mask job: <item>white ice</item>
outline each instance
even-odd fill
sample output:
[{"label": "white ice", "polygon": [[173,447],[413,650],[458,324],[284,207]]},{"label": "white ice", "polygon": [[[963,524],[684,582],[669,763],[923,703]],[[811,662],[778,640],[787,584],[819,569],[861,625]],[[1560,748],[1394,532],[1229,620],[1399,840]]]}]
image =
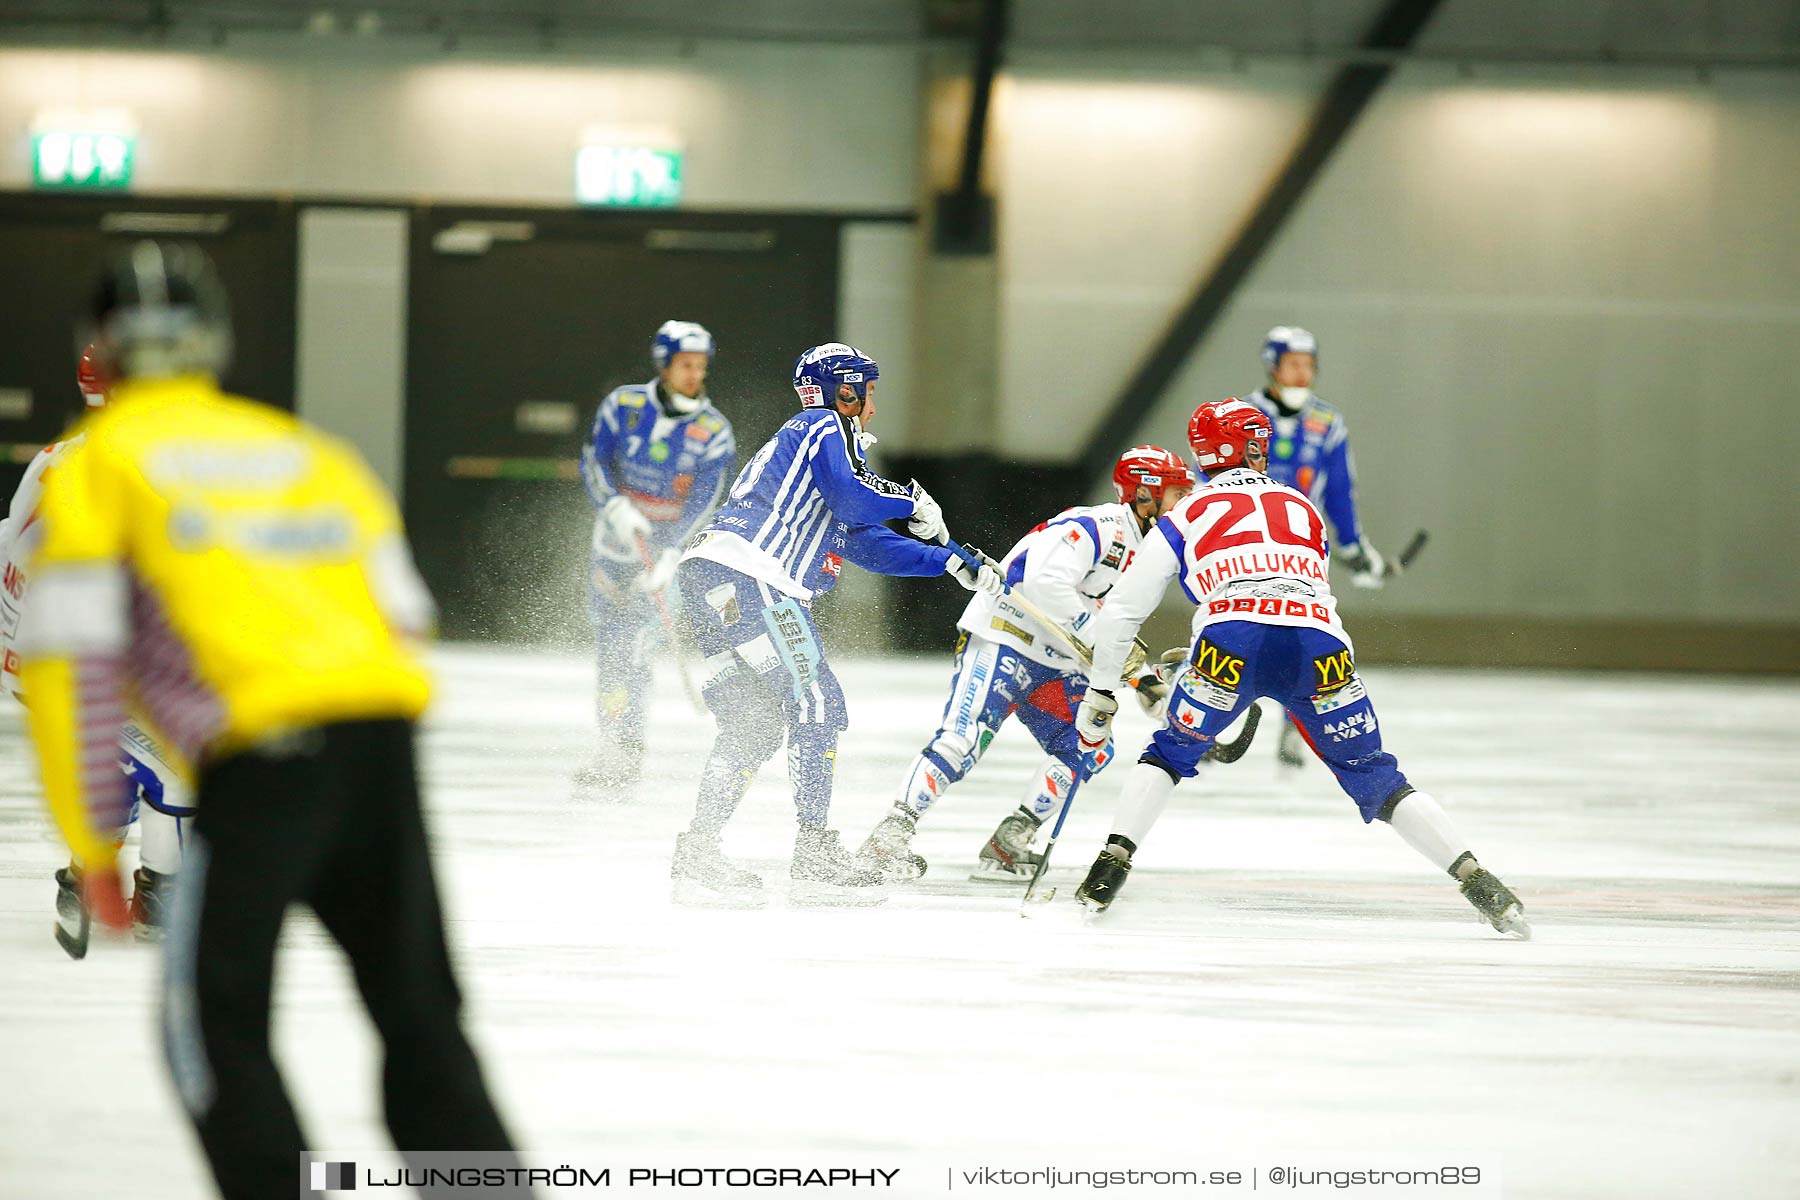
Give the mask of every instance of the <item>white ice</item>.
[{"label": "white ice", "polygon": [[[573,804],[568,776],[590,745],[591,667],[575,657],[450,647],[440,653],[442,694],[423,735],[427,798],[472,1032],[511,1124],[525,1146],[674,1165],[714,1165],[749,1151],[919,1156],[945,1164],[1249,1166],[1250,1147],[1430,1160],[1451,1149],[1498,1157],[1508,1197],[1800,1197],[1800,688],[1790,682],[1377,669],[1366,672],[1388,744],[1527,903],[1537,938],[1507,942],[1478,924],[1452,885],[1380,826],[1366,828],[1316,763],[1293,780],[1277,776],[1271,724],[1248,757],[1179,789],[1112,913],[1088,924],[1068,897],[1106,832],[1123,765],[1088,786],[1064,830],[1051,874],[1061,893],[1037,920],[1022,920],[1014,895],[964,880],[985,833],[1013,806],[1037,752],[1015,728],[920,827],[931,873],[875,909],[723,911],[672,905],[667,872],[673,835],[686,822],[710,728],[670,686],[654,707],[650,782],[635,805]],[[0,1197],[189,1197],[211,1195],[204,1167],[163,1074],[152,1028],[156,951],[129,943],[97,944],[85,963],[69,962],[49,936],[58,846],[42,815],[16,712],[6,713],[0,744]],[[383,1146],[374,1046],[337,953],[308,918],[295,919],[279,962],[277,1048],[315,1146]],[[833,822],[855,844],[884,811],[906,763],[936,723],[948,660],[860,660],[841,665],[854,725],[841,744]],[[781,883],[793,832],[781,756],[759,776],[728,836],[728,850]],[[1123,741],[1147,735],[1144,718],[1127,713]]]}]

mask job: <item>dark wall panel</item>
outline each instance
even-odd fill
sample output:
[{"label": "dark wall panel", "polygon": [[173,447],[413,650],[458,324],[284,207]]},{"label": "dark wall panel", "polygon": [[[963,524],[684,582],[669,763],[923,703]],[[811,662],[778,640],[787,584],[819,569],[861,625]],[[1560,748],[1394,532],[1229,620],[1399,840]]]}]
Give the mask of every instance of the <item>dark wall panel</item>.
[{"label": "dark wall panel", "polygon": [[[656,326],[670,317],[700,321],[719,343],[708,391],[734,423],[742,452],[748,455],[796,408],[788,378],[799,351],[836,336],[838,223],[834,218],[425,208],[415,212],[410,273],[405,509],[420,568],[440,601],[445,636],[571,644],[587,640],[584,576],[592,508],[573,469],[598,399],[616,385],[650,379],[649,343]],[[517,409],[525,402],[574,403],[578,419],[572,432],[521,428]],[[483,249],[468,253],[470,222],[519,222]]]},{"label": "dark wall panel", "polygon": [[225,381],[229,388],[287,409],[293,407],[296,281],[294,208],[288,202],[63,195],[48,193],[0,193],[0,389],[28,389],[33,399],[30,415],[22,419],[0,417],[0,483],[9,495],[23,471],[26,447],[53,440],[82,409],[75,383],[75,321],[85,309],[97,266],[110,248],[155,230],[202,245],[215,261],[231,299],[236,351]]}]

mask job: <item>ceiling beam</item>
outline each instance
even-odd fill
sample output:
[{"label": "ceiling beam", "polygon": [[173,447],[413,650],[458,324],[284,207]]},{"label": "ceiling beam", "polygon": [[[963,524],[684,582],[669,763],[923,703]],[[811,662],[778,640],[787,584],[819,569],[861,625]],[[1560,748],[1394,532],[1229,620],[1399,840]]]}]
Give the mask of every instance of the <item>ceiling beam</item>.
[{"label": "ceiling beam", "polygon": [[[1083,480],[1097,479],[1109,471],[1120,448],[1119,439],[1136,430],[1150,413],[1294,211],[1395,68],[1392,62],[1347,64],[1336,73],[1286,162],[1277,170],[1251,213],[1110,403],[1077,461]],[[1411,46],[1439,6],[1442,0],[1389,0],[1362,41],[1363,50],[1401,52]]]},{"label": "ceiling beam", "polygon": [[979,20],[974,30],[973,61],[971,72],[971,94],[957,186],[954,191],[940,195],[934,224],[935,247],[939,253],[962,254],[992,254],[994,228],[993,199],[982,192],[981,181],[993,81],[999,67],[1007,30],[1008,0],[983,0]]}]

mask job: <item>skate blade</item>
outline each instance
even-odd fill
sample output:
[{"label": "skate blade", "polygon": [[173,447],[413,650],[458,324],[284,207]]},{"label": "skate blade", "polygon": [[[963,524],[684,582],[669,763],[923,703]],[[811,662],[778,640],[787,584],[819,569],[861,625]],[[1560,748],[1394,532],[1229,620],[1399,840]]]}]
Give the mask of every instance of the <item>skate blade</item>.
[{"label": "skate blade", "polygon": [[862,857],[858,863],[863,869],[879,873],[884,880],[891,883],[916,881],[926,875],[926,868],[921,864],[899,859],[878,859],[871,857]]},{"label": "skate blade", "polygon": [[801,907],[872,907],[884,903],[889,897],[888,889],[883,885],[865,886],[850,886],[810,880],[793,880],[790,885],[789,904]]},{"label": "skate blade", "polygon": [[1002,864],[994,863],[989,860],[980,860],[968,876],[970,881],[991,884],[1011,886],[1022,886],[1029,883],[1035,870],[1035,864],[1031,864],[1022,872],[1007,868]]},{"label": "skate blade", "polygon": [[688,907],[723,909],[759,909],[767,906],[768,896],[764,889],[740,888],[716,888],[692,879],[677,879],[672,882],[672,898],[676,904]]},{"label": "skate blade", "polygon": [[54,935],[57,943],[71,959],[78,961],[84,959],[87,953],[90,939],[90,915],[84,907],[74,921],[67,921],[59,914],[54,927]]},{"label": "skate blade", "polygon": [[1493,927],[1504,936],[1523,941],[1531,940],[1532,932],[1530,926],[1523,916],[1520,910],[1515,907],[1507,910],[1493,923]]},{"label": "skate blade", "polygon": [[1029,892],[1021,899],[1020,916],[1025,919],[1034,919],[1048,911],[1047,907],[1054,898],[1058,889],[1053,886],[1034,892]]}]

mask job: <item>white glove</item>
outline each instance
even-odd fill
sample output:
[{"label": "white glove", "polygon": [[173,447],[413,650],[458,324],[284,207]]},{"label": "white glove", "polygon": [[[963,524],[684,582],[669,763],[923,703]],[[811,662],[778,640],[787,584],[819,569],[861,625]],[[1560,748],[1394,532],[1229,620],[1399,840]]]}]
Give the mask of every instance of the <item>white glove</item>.
[{"label": "white glove", "polygon": [[1119,708],[1117,700],[1110,691],[1090,686],[1083,697],[1075,718],[1075,726],[1084,752],[1096,752],[1105,746],[1110,736],[1110,725]]},{"label": "white glove", "polygon": [[1346,564],[1351,568],[1353,585],[1361,588],[1378,589],[1384,585],[1387,567],[1384,559],[1377,549],[1366,538],[1360,542],[1342,548]]},{"label": "white glove", "polygon": [[1131,682],[1140,706],[1147,715],[1158,718],[1165,709],[1168,695],[1175,677],[1185,665],[1188,652],[1186,647],[1176,647],[1165,652],[1156,662],[1147,664]]},{"label": "white glove", "polygon": [[975,549],[979,564],[973,565],[954,553],[945,565],[945,573],[971,592],[980,592],[997,597],[1005,591],[1005,582],[992,560]]},{"label": "white glove", "polygon": [[650,522],[625,496],[615,495],[608,500],[600,511],[611,534],[618,542],[627,547],[634,547],[640,539],[648,538],[651,532]]},{"label": "white glove", "polygon": [[947,544],[949,537],[940,506],[915,479],[911,485],[915,508],[908,522],[908,531],[922,540],[934,542],[941,545]]},{"label": "white glove", "polygon": [[650,567],[636,581],[636,586],[643,592],[654,595],[658,595],[666,591],[673,580],[682,552],[677,548],[671,547],[656,555]]}]

